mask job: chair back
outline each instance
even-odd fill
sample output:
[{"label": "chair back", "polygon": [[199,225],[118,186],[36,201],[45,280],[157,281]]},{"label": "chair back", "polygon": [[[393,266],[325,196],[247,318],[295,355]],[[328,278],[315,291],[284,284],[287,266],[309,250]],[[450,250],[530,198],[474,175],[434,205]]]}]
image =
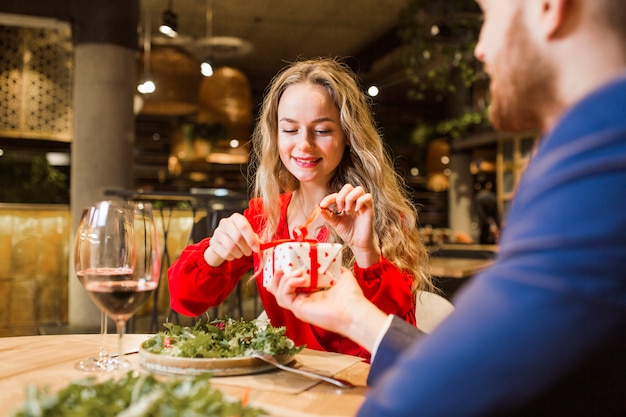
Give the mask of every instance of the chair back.
[{"label": "chair back", "polygon": [[416,295],[416,323],[418,328],[425,333],[431,333],[434,328],[440,324],[448,315],[454,311],[454,307],[452,303],[442,296],[432,292],[422,291],[418,291]]}]

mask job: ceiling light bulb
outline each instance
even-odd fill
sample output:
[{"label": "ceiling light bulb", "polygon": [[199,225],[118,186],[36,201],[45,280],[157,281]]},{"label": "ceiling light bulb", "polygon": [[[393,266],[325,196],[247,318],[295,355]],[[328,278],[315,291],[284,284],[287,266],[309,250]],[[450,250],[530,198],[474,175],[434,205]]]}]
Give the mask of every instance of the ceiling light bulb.
[{"label": "ceiling light bulb", "polygon": [[159,28],[159,31],[163,34],[169,37],[174,37],[176,36],[176,32],[173,31],[169,26],[165,25],[161,25]]},{"label": "ceiling light bulb", "polygon": [[163,13],[163,18],[161,26],[159,27],[159,31],[165,35],[169,37],[173,38],[178,36],[177,29],[178,29],[177,22],[177,16],[172,10],[166,9]]},{"label": "ceiling light bulb", "polygon": [[372,97],[374,97],[378,95],[379,94],[379,90],[378,87],[373,85],[368,88],[368,95]]},{"label": "ceiling light bulb", "polygon": [[211,77],[213,74],[213,68],[210,62],[206,61],[205,61],[201,63],[201,72],[203,76],[207,77]]},{"label": "ceiling light bulb", "polygon": [[138,85],[137,90],[142,94],[150,94],[156,91],[156,86],[152,80],[148,79],[142,82],[142,83]]}]

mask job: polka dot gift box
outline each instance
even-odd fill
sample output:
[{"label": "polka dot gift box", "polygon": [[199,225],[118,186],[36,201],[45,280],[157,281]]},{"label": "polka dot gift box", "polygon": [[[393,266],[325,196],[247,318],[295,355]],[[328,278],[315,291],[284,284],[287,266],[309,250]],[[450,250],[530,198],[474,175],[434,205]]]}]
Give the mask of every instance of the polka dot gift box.
[{"label": "polka dot gift box", "polygon": [[263,286],[268,286],[276,269],[281,269],[285,272],[297,270],[302,270],[309,279],[308,286],[299,289],[303,291],[313,291],[331,287],[340,273],[340,268],[342,264],[342,253],[343,245],[335,243],[322,243],[312,240],[290,241],[268,245],[263,252]]}]

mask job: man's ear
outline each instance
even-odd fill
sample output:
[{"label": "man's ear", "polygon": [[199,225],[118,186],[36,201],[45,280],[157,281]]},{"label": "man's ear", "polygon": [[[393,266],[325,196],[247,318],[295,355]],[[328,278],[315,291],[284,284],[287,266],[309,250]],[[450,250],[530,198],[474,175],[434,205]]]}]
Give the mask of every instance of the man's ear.
[{"label": "man's ear", "polygon": [[541,14],[541,25],[542,31],[546,38],[551,39],[559,36],[559,32],[564,30],[567,14],[571,9],[571,0],[543,0],[540,2],[542,7]]}]

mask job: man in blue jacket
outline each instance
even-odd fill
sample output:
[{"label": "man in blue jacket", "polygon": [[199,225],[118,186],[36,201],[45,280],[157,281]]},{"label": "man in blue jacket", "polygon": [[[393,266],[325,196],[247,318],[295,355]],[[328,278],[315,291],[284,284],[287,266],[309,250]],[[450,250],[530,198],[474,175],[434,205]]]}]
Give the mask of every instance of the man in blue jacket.
[{"label": "man in blue jacket", "polygon": [[[395,317],[387,317],[363,297],[353,275],[344,270],[334,288],[309,295],[295,292],[303,279],[299,273],[277,274],[271,288],[281,306],[291,309],[296,316],[352,338],[374,354],[369,380],[371,388],[358,416],[626,416],[626,210],[622,205],[626,182],[626,9],[622,0],[479,0],[485,19],[475,52],[491,78],[491,119],[495,127],[507,131],[539,130],[543,135],[518,186],[501,235],[499,254],[494,265],[474,278],[455,300],[456,310],[428,337]],[[323,211],[326,221],[333,225],[333,215]]]}]

